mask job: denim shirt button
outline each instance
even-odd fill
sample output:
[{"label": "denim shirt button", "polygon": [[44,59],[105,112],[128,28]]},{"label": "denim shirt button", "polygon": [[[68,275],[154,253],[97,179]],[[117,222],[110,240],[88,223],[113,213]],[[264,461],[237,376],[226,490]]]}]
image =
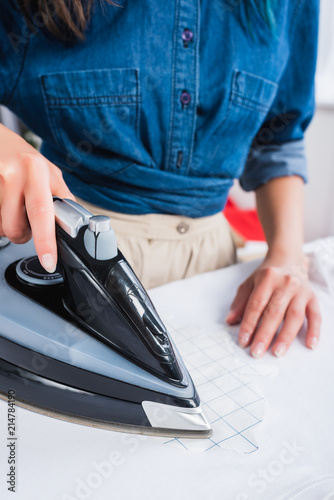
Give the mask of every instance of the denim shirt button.
[{"label": "denim shirt button", "polygon": [[188,231],[190,227],[189,226],[185,221],[181,221],[178,225],[176,229],[180,234],[184,234]]},{"label": "denim shirt button", "polygon": [[184,90],[181,94],[181,98],[180,99],[182,104],[184,105],[188,105],[191,101],[191,96],[188,92]]},{"label": "denim shirt button", "polygon": [[184,42],[188,42],[188,43],[192,41],[194,36],[192,31],[188,29],[184,29],[183,33],[182,34],[182,38]]}]

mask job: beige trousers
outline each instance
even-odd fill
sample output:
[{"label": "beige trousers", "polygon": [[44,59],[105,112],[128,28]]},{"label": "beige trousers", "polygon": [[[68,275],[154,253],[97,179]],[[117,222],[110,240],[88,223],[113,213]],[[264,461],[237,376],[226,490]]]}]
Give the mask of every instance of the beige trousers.
[{"label": "beige trousers", "polygon": [[108,215],[111,219],[111,225],[116,234],[118,246],[132,267],[145,288],[152,288],[176,280],[192,276],[201,273],[218,269],[234,263],[236,259],[236,250],[230,227],[224,216],[220,213],[211,216],[193,219],[188,217],[162,214],[129,215],[106,210],[76,197],[77,202],[95,214]]}]

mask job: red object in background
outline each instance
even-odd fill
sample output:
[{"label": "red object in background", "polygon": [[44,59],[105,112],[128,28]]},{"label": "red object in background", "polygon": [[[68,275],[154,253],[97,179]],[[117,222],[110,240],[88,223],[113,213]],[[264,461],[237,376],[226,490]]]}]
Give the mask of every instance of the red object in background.
[{"label": "red object in background", "polygon": [[265,241],[265,237],[256,209],[247,210],[241,209],[228,197],[227,203],[223,211],[226,218],[234,230],[247,240],[258,241]]}]

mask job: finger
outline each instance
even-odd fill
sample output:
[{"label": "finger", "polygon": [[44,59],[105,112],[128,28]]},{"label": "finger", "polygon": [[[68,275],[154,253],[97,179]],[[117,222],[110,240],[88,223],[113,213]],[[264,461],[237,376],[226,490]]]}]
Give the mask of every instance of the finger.
[{"label": "finger", "polygon": [[[5,183],[3,174],[0,171],[0,207],[1,205],[5,190]],[[0,163],[0,169],[2,166],[1,161]]]},{"label": "finger", "polygon": [[252,292],[247,303],[239,331],[239,342],[240,346],[245,347],[249,344],[264,310],[268,303],[271,297],[277,281],[277,272],[272,272],[271,268],[266,268],[260,272],[259,279]]},{"label": "finger", "polygon": [[320,334],[321,320],[321,316],[319,304],[317,298],[313,295],[311,299],[308,303],[306,307],[306,313],[308,324],[306,339],[306,346],[313,349],[317,346],[319,340]]},{"label": "finger", "polygon": [[63,178],[62,171],[56,166],[49,162],[50,184],[52,195],[57,196],[61,198],[67,198],[71,199],[75,202],[75,197],[70,191],[65,182]]},{"label": "finger", "polygon": [[225,320],[228,323],[233,324],[237,323],[241,320],[244,313],[245,308],[250,295],[253,288],[253,282],[251,278],[249,278],[239,286],[237,293],[233,301],[229,312]]},{"label": "finger", "polygon": [[261,357],[267,350],[274,336],[285,316],[289,305],[294,295],[290,287],[282,286],[274,291],[270,300],[263,312],[261,323],[258,328],[251,345],[250,352],[254,358]]},{"label": "finger", "polygon": [[13,242],[17,244],[25,243],[31,239],[31,233],[29,223],[26,214],[23,194],[16,194],[22,191],[15,186],[14,189],[10,190],[3,198],[1,206],[1,216],[3,233]]},{"label": "finger", "polygon": [[57,253],[55,233],[55,220],[52,195],[50,187],[50,177],[48,163],[42,156],[31,154],[24,154],[27,171],[25,190],[25,205],[33,236],[36,251],[42,266],[49,272],[54,272],[57,261]]},{"label": "finger", "polygon": [[1,205],[0,207],[0,237],[4,237],[5,235],[2,228],[2,224],[1,211]]},{"label": "finger", "polygon": [[284,356],[303,325],[305,318],[305,311],[308,295],[301,294],[294,297],[291,301],[287,309],[283,325],[272,347],[273,354],[278,357]]},{"label": "finger", "polygon": [[[4,186],[3,177],[0,172],[0,237],[4,237],[5,235],[3,231],[2,225],[1,210],[1,205],[4,193]],[[1,167],[1,162],[0,165]]]}]

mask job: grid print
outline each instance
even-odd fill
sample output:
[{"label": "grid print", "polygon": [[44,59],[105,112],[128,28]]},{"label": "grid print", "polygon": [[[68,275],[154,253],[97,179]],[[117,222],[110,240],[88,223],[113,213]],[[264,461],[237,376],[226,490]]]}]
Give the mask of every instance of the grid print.
[{"label": "grid print", "polygon": [[242,361],[236,356],[231,335],[219,325],[213,325],[208,332],[196,327],[183,326],[170,319],[165,319],[165,323],[192,377],[201,399],[204,410],[212,426],[213,434],[210,439],[190,439],[176,438],[163,441],[165,445],[177,446],[189,450],[195,450],[208,451],[215,448],[221,448],[233,450],[249,454],[257,450],[255,435],[258,425],[263,419],[265,404],[264,399],[255,386],[252,379],[244,375],[256,371],[252,366]]}]

